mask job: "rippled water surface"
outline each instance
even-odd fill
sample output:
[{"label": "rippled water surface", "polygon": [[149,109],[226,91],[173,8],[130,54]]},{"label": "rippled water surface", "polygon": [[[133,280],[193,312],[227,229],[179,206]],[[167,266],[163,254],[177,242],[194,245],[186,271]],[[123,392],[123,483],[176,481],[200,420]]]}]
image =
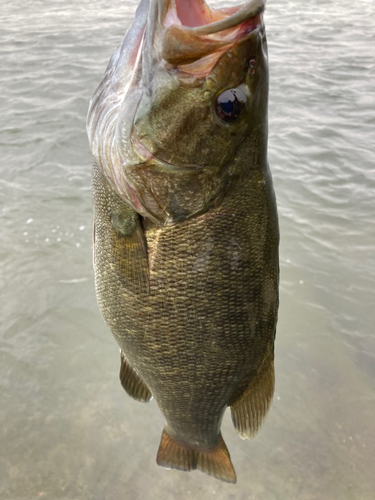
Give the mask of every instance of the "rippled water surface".
[{"label": "rippled water surface", "polygon": [[[375,183],[375,3],[371,0],[310,0],[269,0],[265,19],[268,32],[271,77],[269,156],[278,200],[281,230],[281,301],[276,354],[277,383],[274,402],[264,427],[253,442],[239,440],[227,415],[222,430],[238,474],[238,484],[228,485],[200,473],[165,471],[154,463],[164,421],[154,402],[144,406],[127,397],[118,383],[119,356],[117,345],[103,322],[96,304],[91,259],[92,216],[90,182],[90,155],[84,127],[88,103],[110,57],[130,23],[137,3],[133,0],[34,1],[13,0],[1,6],[0,139],[1,154],[0,173],[1,218],[0,275],[1,328],[0,333],[0,499],[136,499],[327,500],[372,500],[375,492],[375,261],[374,207]],[[212,3],[213,7],[229,5],[230,0]]]}]

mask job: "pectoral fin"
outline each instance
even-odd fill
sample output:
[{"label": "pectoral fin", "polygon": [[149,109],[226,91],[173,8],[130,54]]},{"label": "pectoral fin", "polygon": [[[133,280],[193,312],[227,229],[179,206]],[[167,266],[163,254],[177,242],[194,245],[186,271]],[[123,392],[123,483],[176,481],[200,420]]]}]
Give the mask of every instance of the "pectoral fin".
[{"label": "pectoral fin", "polygon": [[130,365],[126,359],[122,351],[121,351],[121,366],[119,376],[122,386],[126,392],[136,400],[142,402],[148,402],[152,398],[152,394],[146,385],[141,379]]},{"label": "pectoral fin", "polygon": [[142,217],[136,212],[116,193],[107,180],[97,162],[93,160],[93,191],[94,213],[94,265],[96,274],[107,273],[111,270],[126,289],[138,295],[149,293],[149,274],[147,245],[142,226]]},{"label": "pectoral fin", "polygon": [[123,283],[126,288],[131,290],[136,293],[149,293],[149,272],[148,263],[147,246],[140,220],[140,216],[124,203],[120,210],[113,210],[111,213],[112,237],[112,250],[119,273],[119,278]]},{"label": "pectoral fin", "polygon": [[264,421],[269,409],[272,399],[274,391],[274,364],[273,359],[264,362],[260,367],[256,375],[251,380],[247,388],[235,402],[231,406],[231,414],[233,423],[237,432],[242,439],[251,439],[256,435]]}]

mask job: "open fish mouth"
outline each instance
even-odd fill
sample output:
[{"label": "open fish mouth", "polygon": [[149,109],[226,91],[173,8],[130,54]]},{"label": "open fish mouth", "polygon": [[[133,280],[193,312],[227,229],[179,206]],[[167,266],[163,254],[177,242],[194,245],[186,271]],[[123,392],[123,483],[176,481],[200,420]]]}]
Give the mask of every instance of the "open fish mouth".
[{"label": "open fish mouth", "polygon": [[[236,45],[246,42],[255,30],[261,29],[263,25],[263,13],[265,9],[266,0],[251,0],[246,3],[228,8],[216,9],[211,9],[205,0],[148,0],[149,4],[148,20],[145,29],[143,42],[139,44],[138,51],[144,51],[144,57],[134,56],[134,60],[139,63],[138,74],[142,74],[142,78],[150,82],[158,66],[174,73],[178,72],[177,78],[192,77],[203,79],[208,76],[222,55]],[[132,146],[139,156],[146,161],[155,160],[169,169],[173,167],[159,158],[137,134],[133,123],[131,135]],[[185,164],[186,169],[197,168],[197,165]],[[182,171],[182,164],[176,170]],[[134,67],[134,75],[138,69]]]},{"label": "open fish mouth", "polygon": [[202,0],[166,0],[162,12],[162,23],[164,30],[162,45],[162,56],[165,61],[173,65],[184,65],[189,64],[216,53],[215,61],[225,51],[229,49],[234,44],[245,41],[248,35],[261,24],[260,16],[265,7],[265,0],[254,0],[242,5],[229,8],[213,10]]},{"label": "open fish mouth", "polygon": [[[139,42],[133,55],[133,69],[134,79],[137,80],[137,74],[150,83],[158,65],[174,73],[177,69],[182,80],[186,74],[200,79],[208,76],[217,62],[223,54],[237,44],[244,43],[256,29],[263,25],[262,14],[265,8],[266,0],[252,0],[247,3],[227,8],[217,9],[210,8],[205,0],[142,0],[149,3],[148,19],[142,34],[143,40]],[[136,132],[136,126],[133,122],[130,134],[130,142],[134,152],[145,162],[154,161],[168,170],[186,171],[202,168],[198,165],[186,164],[175,167],[158,156]],[[144,56],[139,57],[142,51]]]},{"label": "open fish mouth", "polygon": [[[252,81],[254,94],[261,72],[266,86],[268,74],[261,62],[266,56],[266,46],[262,13],[265,7],[265,0],[252,0],[242,5],[219,9],[211,9],[204,0],[141,0],[133,23],[109,63],[104,76],[91,101],[87,121],[87,129],[92,153],[106,178],[118,194],[139,214],[162,223],[189,217],[208,209],[225,181],[224,170],[242,139],[242,132],[237,135],[233,131],[237,125],[240,132],[249,125],[245,122],[217,124],[214,105],[219,94],[233,87],[235,92],[243,85],[243,103],[252,97],[244,82],[247,74],[256,73]],[[254,54],[248,52],[250,47],[265,47],[255,69],[250,68],[251,61],[255,64]],[[184,191],[206,193],[200,198],[197,194],[192,202],[182,200]],[[213,131],[206,142],[201,140],[208,128]]]}]

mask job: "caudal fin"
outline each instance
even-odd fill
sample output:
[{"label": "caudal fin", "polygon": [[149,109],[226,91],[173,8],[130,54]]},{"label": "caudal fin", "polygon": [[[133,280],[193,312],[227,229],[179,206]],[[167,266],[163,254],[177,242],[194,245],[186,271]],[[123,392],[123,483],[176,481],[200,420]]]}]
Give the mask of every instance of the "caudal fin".
[{"label": "caudal fin", "polygon": [[173,437],[164,429],[163,432],[157,456],[157,464],[164,467],[187,471],[197,469],[220,480],[231,483],[236,483],[236,474],[230,458],[229,452],[220,433],[218,439],[218,443],[215,447],[204,449],[194,447]]}]

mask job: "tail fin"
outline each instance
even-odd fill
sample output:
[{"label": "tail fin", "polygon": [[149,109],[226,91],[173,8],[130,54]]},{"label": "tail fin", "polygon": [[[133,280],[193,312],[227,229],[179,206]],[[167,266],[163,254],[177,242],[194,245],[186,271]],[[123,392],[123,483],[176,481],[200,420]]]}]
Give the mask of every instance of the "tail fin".
[{"label": "tail fin", "polygon": [[218,444],[213,448],[203,449],[192,446],[173,437],[164,429],[163,432],[157,456],[157,464],[164,467],[187,471],[194,469],[198,469],[205,473],[223,481],[231,483],[236,483],[236,474],[230,458],[229,452],[220,433],[218,439]]}]

